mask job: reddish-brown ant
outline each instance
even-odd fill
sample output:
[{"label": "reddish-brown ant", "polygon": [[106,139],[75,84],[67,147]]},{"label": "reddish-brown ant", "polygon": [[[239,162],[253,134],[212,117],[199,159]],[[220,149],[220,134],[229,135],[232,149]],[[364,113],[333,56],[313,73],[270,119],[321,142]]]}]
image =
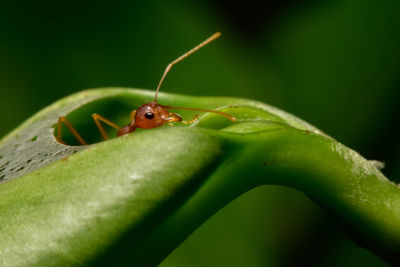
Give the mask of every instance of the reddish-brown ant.
[{"label": "reddish-brown ant", "polygon": [[[232,121],[237,121],[234,117],[226,113],[220,111],[197,108],[177,107],[162,105],[157,103],[157,98],[160,87],[166,76],[172,67],[174,65],[217,38],[222,34],[217,32],[198,45],[170,63],[166,68],[157,87],[154,100],[153,102],[148,103],[141,105],[138,109],[131,112],[130,117],[129,124],[123,127],[120,127],[106,118],[96,113],[92,115],[93,118],[104,140],[108,140],[110,138],[101,124],[101,121],[116,129],[117,131],[117,136],[121,136],[133,132],[138,128],[147,129],[159,127],[167,123],[178,122],[182,122],[186,124],[194,122],[198,117],[196,114],[193,119],[189,121],[183,121],[182,117],[178,114],[169,112],[168,109],[174,109],[189,110],[215,113],[224,116]],[[56,127],[57,133],[56,138],[59,142],[63,143],[61,136],[61,129],[62,123],[64,123],[81,145],[87,145],[87,143],[78,132],[66,118],[63,116],[58,118],[57,129]]]}]

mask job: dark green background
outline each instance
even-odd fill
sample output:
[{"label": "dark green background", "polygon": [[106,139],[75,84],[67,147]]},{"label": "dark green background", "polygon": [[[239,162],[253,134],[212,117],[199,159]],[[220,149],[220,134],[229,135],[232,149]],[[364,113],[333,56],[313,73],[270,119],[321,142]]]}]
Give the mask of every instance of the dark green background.
[{"label": "dark green background", "polygon": [[[197,95],[221,95],[251,98],[271,104],[299,116],[360,153],[367,158],[385,161],[387,167],[383,172],[391,179],[400,178],[399,102],[400,98],[400,21],[398,17],[400,6],[399,0],[285,1],[266,2],[248,1],[237,4],[225,1],[204,1],[198,4],[185,1],[60,1],[21,1],[1,0],[0,7],[0,135],[4,135],[41,108],[62,97],[83,89],[110,86],[121,86],[154,89],[166,65],[172,60],[216,31],[222,31],[222,38],[197,53],[175,67],[167,78],[161,91]],[[364,264],[380,266],[385,264],[371,253],[352,244],[331,217],[300,192],[280,187],[266,186],[256,189],[238,199],[207,222],[164,262],[164,266],[285,266],[304,264],[310,266],[348,266]]]}]

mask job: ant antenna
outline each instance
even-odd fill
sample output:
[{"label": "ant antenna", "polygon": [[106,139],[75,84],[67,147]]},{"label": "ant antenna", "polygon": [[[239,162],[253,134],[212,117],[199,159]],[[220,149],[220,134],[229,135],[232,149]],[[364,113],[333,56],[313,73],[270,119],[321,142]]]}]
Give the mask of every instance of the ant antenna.
[{"label": "ant antenna", "polygon": [[201,48],[214,40],[220,36],[221,34],[220,32],[216,32],[204,41],[187,52],[181,56],[170,63],[166,68],[158,85],[156,90],[154,103],[157,103],[157,98],[160,87],[165,78],[165,77],[172,67],[175,64],[179,62]]}]

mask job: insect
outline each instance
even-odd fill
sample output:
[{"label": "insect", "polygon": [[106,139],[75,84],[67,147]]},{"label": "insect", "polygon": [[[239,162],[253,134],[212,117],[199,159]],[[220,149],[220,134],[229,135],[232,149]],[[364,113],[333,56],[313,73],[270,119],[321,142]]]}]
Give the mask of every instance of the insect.
[{"label": "insect", "polygon": [[[167,66],[156,89],[154,101],[141,105],[138,109],[131,111],[129,123],[125,126],[121,127],[99,114],[95,113],[92,116],[94,121],[104,140],[108,140],[109,136],[101,123],[102,122],[116,129],[117,131],[117,136],[122,136],[134,132],[136,128],[147,129],[159,127],[167,123],[171,125],[172,122],[181,122],[185,124],[190,124],[197,120],[198,116],[197,113],[192,120],[186,121],[183,120],[180,114],[167,111],[171,109],[189,110],[215,113],[223,116],[232,121],[236,121],[235,117],[220,111],[197,108],[181,107],[176,107],[158,104],[157,99],[160,88],[167,74],[175,64],[181,61],[201,48],[214,40],[220,36],[220,32],[216,32],[205,40],[167,65]],[[65,116],[60,116],[58,120],[56,127],[57,134],[56,139],[61,143],[65,144],[61,136],[62,123],[66,126],[81,145],[87,145],[87,143],[73,126],[67,119]]]}]

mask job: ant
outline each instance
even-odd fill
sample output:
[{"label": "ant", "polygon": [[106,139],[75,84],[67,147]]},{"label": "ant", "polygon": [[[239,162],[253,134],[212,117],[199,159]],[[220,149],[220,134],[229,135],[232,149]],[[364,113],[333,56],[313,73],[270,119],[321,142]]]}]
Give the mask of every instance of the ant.
[{"label": "ant", "polygon": [[[134,132],[136,128],[147,129],[159,127],[167,123],[173,126],[172,122],[181,122],[185,124],[190,124],[197,120],[198,116],[197,113],[192,120],[184,121],[180,114],[169,112],[168,109],[177,109],[216,113],[225,117],[232,121],[236,121],[236,118],[226,113],[220,111],[197,108],[176,107],[158,104],[157,99],[159,90],[167,74],[174,65],[217,38],[222,34],[220,32],[216,32],[208,38],[184,54],[168,64],[156,89],[154,101],[152,102],[141,105],[138,109],[131,112],[130,117],[129,124],[125,126],[121,127],[99,114],[95,113],[92,116],[93,119],[104,140],[108,140],[110,138],[101,124],[102,121],[117,130],[117,136],[122,136]],[[65,144],[61,137],[61,128],[63,122],[66,126],[81,145],[87,145],[87,143],[67,119],[65,116],[61,116],[58,120],[56,128],[57,131],[56,140],[61,143]]]}]

